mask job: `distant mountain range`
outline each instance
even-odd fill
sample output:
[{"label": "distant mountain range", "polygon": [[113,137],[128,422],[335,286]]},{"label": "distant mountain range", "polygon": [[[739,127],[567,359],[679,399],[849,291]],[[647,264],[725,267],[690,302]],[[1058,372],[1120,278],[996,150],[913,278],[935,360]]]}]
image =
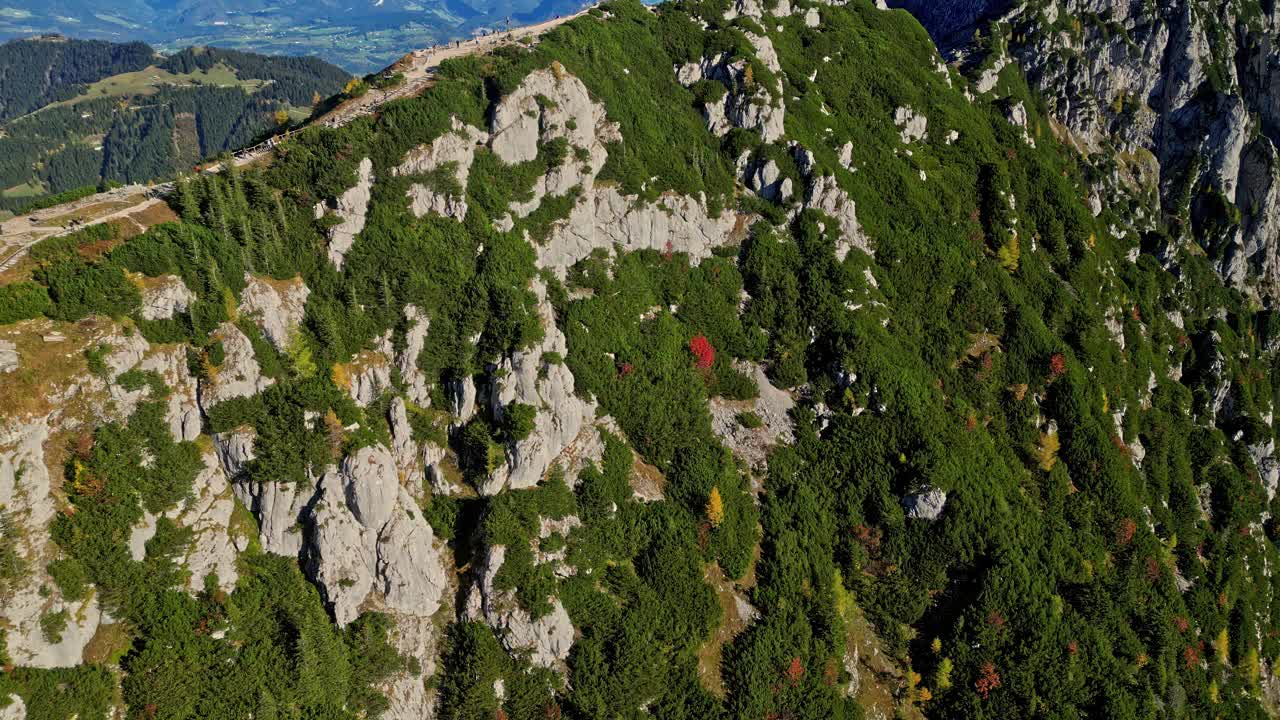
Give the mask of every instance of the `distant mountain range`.
[{"label": "distant mountain range", "polygon": [[79,38],[124,41],[141,40],[168,52],[192,45],[214,45],[274,54],[317,55],[358,74],[383,68],[410,49],[472,34],[482,29],[504,27],[509,17],[513,24],[524,24],[575,11],[587,3],[580,0],[357,0],[353,2],[332,0],[122,0],[105,5],[91,0],[0,0],[0,40],[54,31]]}]

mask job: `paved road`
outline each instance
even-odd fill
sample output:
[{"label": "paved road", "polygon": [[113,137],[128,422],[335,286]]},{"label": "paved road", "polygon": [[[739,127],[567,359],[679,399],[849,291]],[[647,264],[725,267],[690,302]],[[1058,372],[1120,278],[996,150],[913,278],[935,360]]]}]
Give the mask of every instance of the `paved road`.
[{"label": "paved road", "polygon": [[[31,246],[44,239],[64,234],[86,226],[130,215],[162,201],[162,197],[173,189],[172,182],[151,187],[132,185],[87,197],[80,200],[9,219],[0,224],[0,273],[14,266]],[[576,14],[464,41],[412,51],[389,69],[404,74],[406,80],[400,86],[386,91],[373,89],[361,97],[348,100],[309,124],[322,124],[334,128],[343,126],[360,117],[371,115],[385,103],[419,94],[430,85],[439,66],[445,60],[488,51],[530,37],[535,37],[586,13],[589,7]],[[102,203],[124,201],[141,195],[138,201],[72,227],[44,223]],[[247,165],[268,155],[290,132],[234,154],[233,161],[237,166]],[[219,172],[222,165],[216,163],[205,168],[205,172]]]}]

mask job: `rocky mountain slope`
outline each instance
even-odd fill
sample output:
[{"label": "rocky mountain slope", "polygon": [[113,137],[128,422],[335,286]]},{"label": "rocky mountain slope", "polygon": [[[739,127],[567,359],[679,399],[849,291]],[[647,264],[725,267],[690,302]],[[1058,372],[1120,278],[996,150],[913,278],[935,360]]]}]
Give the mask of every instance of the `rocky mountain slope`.
[{"label": "rocky mountain slope", "polygon": [[618,0],[522,45],[444,63],[430,88],[338,129],[315,127],[289,138],[264,167],[184,179],[169,200],[180,218],[123,241],[94,228],[33,247],[30,275],[0,286],[0,718],[753,718],[1268,717],[1278,701],[1275,394],[1272,382],[1280,325],[1202,248],[1114,140],[1085,144],[1051,113],[1008,53],[950,68],[912,15],[865,0],[642,4]]},{"label": "rocky mountain slope", "polygon": [[[1279,198],[1275,186],[1280,119],[1275,41],[1279,16],[1273,3],[1180,1],[1152,5],[1138,1],[977,3],[965,1],[932,3],[931,9],[910,8],[942,38],[956,38],[956,26],[967,28],[971,40],[976,23],[947,24],[959,16],[985,18],[976,41],[956,45],[956,52],[980,78],[979,90],[995,89],[1003,67],[1015,62],[1045,100],[1045,109],[1060,125],[1057,133],[1086,153],[1099,155],[1100,174],[1112,176],[1097,184],[1124,182],[1135,192],[1158,192],[1165,223],[1177,241],[1196,241],[1208,254],[1227,283],[1268,303],[1280,290]],[[1111,193],[1099,186],[1099,202],[1106,202]],[[1115,157],[1115,168],[1105,167]]]}]

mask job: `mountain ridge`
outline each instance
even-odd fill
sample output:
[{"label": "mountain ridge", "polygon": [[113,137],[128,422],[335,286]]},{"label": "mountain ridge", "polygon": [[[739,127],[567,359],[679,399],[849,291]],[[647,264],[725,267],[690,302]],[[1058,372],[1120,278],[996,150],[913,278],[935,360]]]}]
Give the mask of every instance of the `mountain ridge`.
[{"label": "mountain ridge", "polygon": [[687,2],[650,7],[627,0],[606,3],[533,39],[442,62],[418,95],[394,100],[339,127],[312,126],[281,140],[256,166],[181,178],[168,201],[174,217],[130,238],[98,226],[40,243],[0,288],[0,661],[0,703],[22,720],[67,716],[429,718],[742,720],[753,718],[1269,717],[1280,698],[1280,596],[1274,370],[1280,360],[1280,323],[1163,209],[1159,191],[1132,171],[1134,145],[1077,141],[999,38],[950,66],[917,20],[869,1]]}]

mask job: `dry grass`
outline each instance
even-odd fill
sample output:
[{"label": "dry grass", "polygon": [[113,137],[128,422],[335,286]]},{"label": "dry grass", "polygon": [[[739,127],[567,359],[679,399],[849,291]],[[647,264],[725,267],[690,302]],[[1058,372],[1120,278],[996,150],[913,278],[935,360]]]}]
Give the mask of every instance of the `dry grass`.
[{"label": "dry grass", "polygon": [[[46,319],[29,320],[0,328],[0,337],[15,344],[20,362],[19,369],[5,375],[0,387],[0,419],[22,418],[46,413],[54,409],[55,397],[64,414],[86,400],[84,387],[77,389],[66,398],[60,396],[68,392],[77,375],[89,375],[84,350],[110,333],[113,327],[111,321],[95,318],[90,318],[77,323],[56,322]],[[65,340],[48,342],[43,338],[56,333],[62,335]]]},{"label": "dry grass", "polygon": [[664,495],[667,480],[657,467],[643,461],[638,454],[633,453],[633,459],[632,472],[630,478],[630,485],[634,494],[647,501],[660,500]]}]

